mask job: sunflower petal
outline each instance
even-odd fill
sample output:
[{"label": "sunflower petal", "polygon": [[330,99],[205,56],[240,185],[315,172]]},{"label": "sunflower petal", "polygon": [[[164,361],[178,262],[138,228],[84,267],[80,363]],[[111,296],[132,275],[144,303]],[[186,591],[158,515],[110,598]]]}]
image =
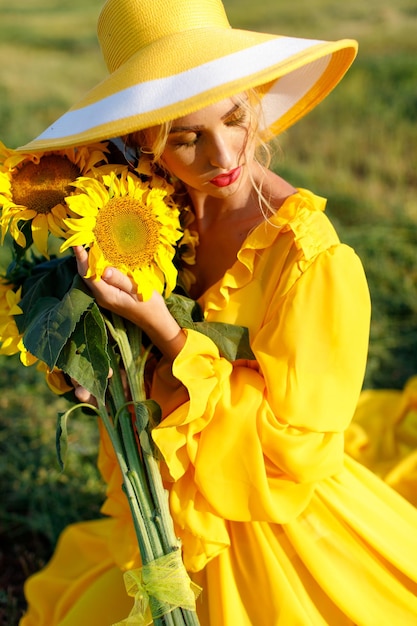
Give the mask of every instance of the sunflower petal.
[{"label": "sunflower petal", "polygon": [[49,258],[47,246],[48,236],[49,234],[47,214],[38,214],[32,221],[31,227],[34,244],[39,251],[44,257]]},{"label": "sunflower petal", "polygon": [[90,197],[85,194],[76,194],[65,198],[65,201],[68,206],[74,213],[83,217],[96,215],[97,211],[97,206],[92,202]]},{"label": "sunflower petal", "polygon": [[77,246],[86,246],[88,247],[91,243],[91,239],[87,237],[85,232],[80,232],[72,235],[60,246],[60,251],[61,253],[67,250],[72,247]]}]

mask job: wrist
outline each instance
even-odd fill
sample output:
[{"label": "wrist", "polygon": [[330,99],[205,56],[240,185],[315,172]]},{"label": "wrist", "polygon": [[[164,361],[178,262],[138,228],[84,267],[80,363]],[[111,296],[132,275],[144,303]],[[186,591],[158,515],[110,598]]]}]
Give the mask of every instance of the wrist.
[{"label": "wrist", "polygon": [[142,329],[146,333],[150,340],[169,361],[173,362],[183,347],[186,341],[186,333],[179,325],[165,307],[154,315],[151,322],[147,324],[141,324]]}]

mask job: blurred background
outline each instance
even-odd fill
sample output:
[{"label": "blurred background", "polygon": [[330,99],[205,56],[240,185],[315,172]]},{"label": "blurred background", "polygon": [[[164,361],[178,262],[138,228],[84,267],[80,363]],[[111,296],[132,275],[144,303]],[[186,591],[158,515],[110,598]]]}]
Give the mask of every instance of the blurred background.
[{"label": "blurred background", "polygon": [[[370,348],[364,388],[372,389],[401,389],[417,369],[417,0],[348,0],[295,0],[291,2],[273,0],[224,0],[232,26],[263,31],[321,39],[356,38],[360,45],[358,59],[340,85],[317,109],[280,137],[275,169],[297,187],[306,187],[328,199],[328,212],[343,240],[354,247],[362,259],[369,282],[373,306]],[[48,392],[43,377],[33,368],[23,368],[15,357],[0,357],[0,625],[15,626],[23,610],[22,583],[26,576],[48,560],[62,527],[72,521],[97,517],[104,490],[95,467],[97,440],[95,420],[84,416],[72,421],[70,454],[65,472],[60,472],[55,455],[55,428],[57,412],[64,410],[67,403]],[[105,75],[94,28],[103,0],[0,0],[0,140],[12,149],[34,138]],[[0,249],[0,267],[5,268],[11,256],[7,244]]]}]

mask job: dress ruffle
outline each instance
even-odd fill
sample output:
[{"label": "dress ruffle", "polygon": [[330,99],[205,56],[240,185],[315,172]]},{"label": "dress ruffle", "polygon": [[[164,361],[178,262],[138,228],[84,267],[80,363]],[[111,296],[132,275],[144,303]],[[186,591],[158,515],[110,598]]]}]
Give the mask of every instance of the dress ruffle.
[{"label": "dress ruffle", "polygon": [[[321,250],[325,249],[339,241],[337,235],[327,219],[323,220],[319,214],[325,210],[326,200],[305,189],[300,189],[287,199],[279,211],[254,229],[247,237],[237,255],[237,260],[220,281],[210,288],[204,298],[206,316],[210,316],[210,311],[220,311],[228,305],[231,292],[241,288],[250,283],[257,263],[260,258],[260,252],[272,246],[281,233],[291,230],[296,247],[302,251],[306,259],[310,259]],[[310,229],[314,220],[313,237]]]}]

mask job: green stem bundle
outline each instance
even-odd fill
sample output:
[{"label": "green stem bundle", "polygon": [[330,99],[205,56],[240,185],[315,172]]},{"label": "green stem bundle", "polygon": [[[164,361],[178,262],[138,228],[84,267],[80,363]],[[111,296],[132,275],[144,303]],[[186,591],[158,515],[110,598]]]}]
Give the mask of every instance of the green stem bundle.
[{"label": "green stem bundle", "polygon": [[[113,372],[109,385],[112,415],[108,415],[108,406],[99,404],[99,414],[108,433],[123,476],[123,485],[130,507],[143,565],[151,564],[158,559],[180,549],[179,541],[176,537],[168,503],[167,493],[163,485],[157,461],[155,457],[149,431],[152,414],[160,411],[155,402],[146,400],[144,381],[144,369],[149,350],[143,351],[141,330],[132,324],[124,322],[119,316],[113,314],[112,323],[107,319],[108,328],[119,349],[121,362],[114,351],[110,351],[111,365]],[[168,603],[157,601],[150,594],[149,604],[155,626],[198,626],[199,622],[195,611],[173,606]],[[120,371],[120,365],[125,370],[131,400],[126,400],[126,393]]]}]

